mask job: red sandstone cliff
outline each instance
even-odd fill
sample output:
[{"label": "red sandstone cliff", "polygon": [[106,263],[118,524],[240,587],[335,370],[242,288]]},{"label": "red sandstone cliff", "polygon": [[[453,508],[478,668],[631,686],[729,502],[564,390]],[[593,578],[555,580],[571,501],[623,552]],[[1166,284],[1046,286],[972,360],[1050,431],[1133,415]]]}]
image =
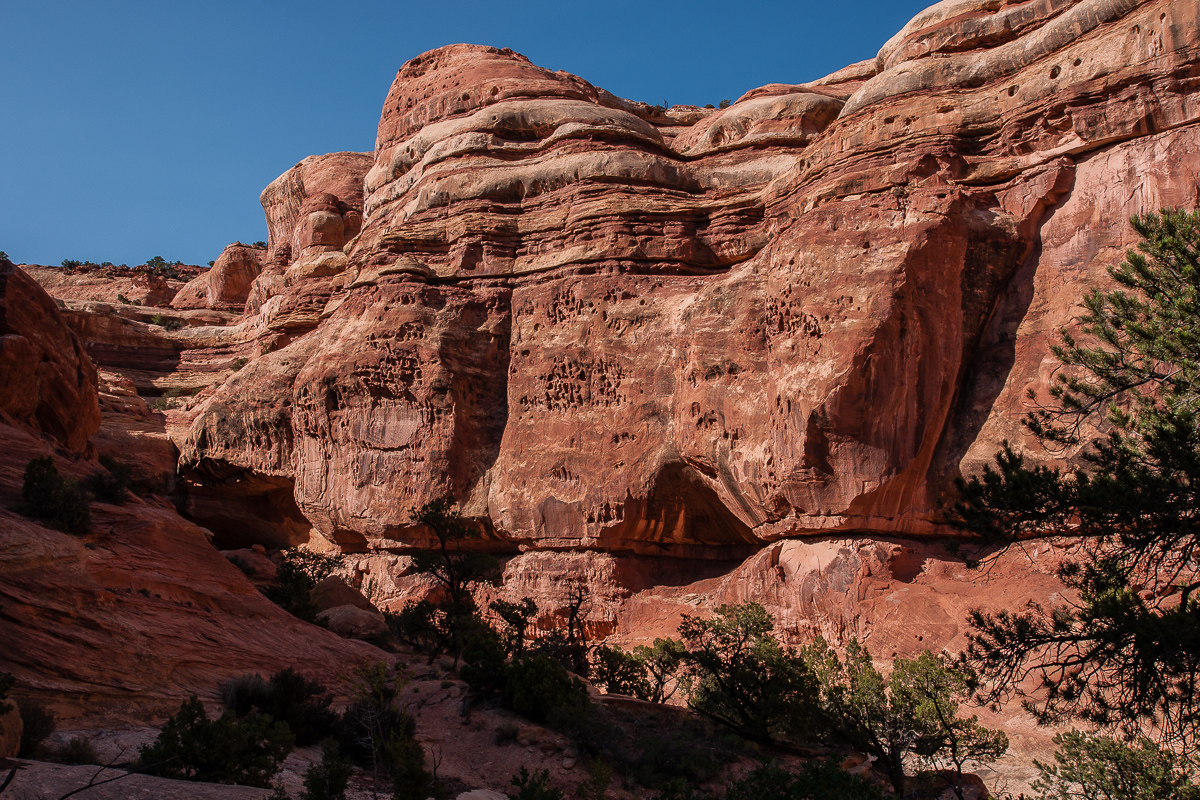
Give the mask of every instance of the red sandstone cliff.
[{"label": "red sandstone cliff", "polygon": [[[181,517],[163,497],[131,497],[125,506],[91,503],[91,532],[81,537],[59,533],[19,514],[24,467],[32,459],[51,455],[62,474],[79,480],[102,468],[87,456],[106,441],[100,414],[129,423],[117,409],[138,419],[132,389],[121,404],[114,374],[101,392],[94,366],[52,298],[34,280],[7,261],[0,261],[0,369],[5,378],[0,393],[0,574],[0,669],[16,675],[19,695],[39,695],[65,717],[121,712],[150,717],[173,708],[191,692],[211,700],[226,679],[250,671],[269,673],[293,664],[334,684],[354,662],[382,655],[373,647],[340,639],[329,632],[298,621],[259,594],[244,575],[211,546],[208,532]],[[114,449],[125,463],[154,459],[154,444],[138,446],[137,428],[124,424],[123,444],[137,449]]]},{"label": "red sandstone cliff", "polygon": [[[422,535],[408,524],[409,509],[449,491],[508,554],[506,593],[534,592],[551,610],[564,583],[586,581],[593,589],[592,626],[630,638],[669,631],[678,612],[744,596],[766,600],[791,635],[872,636],[876,655],[955,645],[969,606],[1010,605],[1053,594],[1050,549],[986,577],[959,571],[960,559],[905,537],[954,534],[939,524],[938,509],[957,475],[977,470],[1007,438],[1046,460],[1019,427],[1026,389],[1044,390],[1056,365],[1048,349],[1078,299],[1133,242],[1124,220],[1136,212],[1200,204],[1200,7],[1192,0],[946,0],[920,14],[870,60],[808,84],[762,86],[724,110],[656,109],[620,99],[574,76],[542,70],[511,51],[457,44],[416,57],[401,68],[384,103],[374,154],[340,153],[305,159],[263,190],[269,251],[226,250],[217,269],[180,291],[171,309],[135,308],[66,297],[64,316],[107,378],[109,407],[134,419],[164,481],[178,447],[183,510],[225,542],[341,546],[396,599],[412,591],[402,552]],[[176,392],[162,412],[138,402]],[[181,323],[174,331],[153,323],[156,313]]]},{"label": "red sandstone cliff", "polygon": [[271,233],[270,263],[251,287],[245,315],[218,335],[252,358],[231,377],[214,375],[179,444],[185,476],[198,499],[232,477],[295,498],[288,529],[354,549],[404,546],[409,507],[450,491],[500,539],[525,546],[700,557],[736,557],[781,537],[820,533],[931,534],[952,478],[985,462],[1004,437],[1020,441],[1021,395],[1046,383],[1053,332],[1071,319],[1073,301],[1131,241],[1123,221],[1134,212],[1197,202],[1198,9],[1186,0],[1030,0],[1018,3],[942,2],[917,17],[869,62],[812,84],[765,86],[721,111],[677,109],[666,114],[615,97],[574,76],[542,70],[513,52],[459,44],[425,54],[403,65],[384,104],[374,155],[342,154],[306,159],[262,194]]}]

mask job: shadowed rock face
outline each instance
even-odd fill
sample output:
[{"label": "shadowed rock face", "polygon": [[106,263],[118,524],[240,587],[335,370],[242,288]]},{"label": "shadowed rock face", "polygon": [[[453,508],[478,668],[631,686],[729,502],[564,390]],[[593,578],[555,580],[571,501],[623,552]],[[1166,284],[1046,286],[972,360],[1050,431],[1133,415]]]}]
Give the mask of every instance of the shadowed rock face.
[{"label": "shadowed rock face", "polygon": [[1133,242],[1127,216],[1169,205],[1196,206],[1200,116],[1200,11],[1193,0],[946,0],[921,13],[869,60],[807,84],[773,84],[750,92],[726,110],[658,109],[618,98],[572,75],[541,69],[512,51],[458,44],[427,53],[402,66],[383,105],[374,154],[338,153],[305,159],[263,190],[271,244],[238,318],[188,318],[185,331],[134,338],[132,329],[68,316],[108,367],[153,338],[170,359],[147,357],[138,386],[188,380],[201,394],[165,417],[187,480],[187,509],[235,546],[239,524],[249,539],[298,542],[314,534],[345,549],[403,549],[424,535],[409,525],[409,508],[449,492],[500,545],[721,559],[741,557],[776,539],[815,534],[933,534],[953,477],[979,468],[1006,438],[1031,448],[1019,425],[1025,390],[1045,388],[1053,367],[1047,348],[1084,290]]},{"label": "shadowed rock face", "polygon": [[12,420],[50,437],[70,451],[81,453],[87,449],[88,439],[100,426],[97,373],[84,351],[82,342],[63,319],[55,302],[37,282],[5,259],[0,261],[0,376],[0,410]]}]

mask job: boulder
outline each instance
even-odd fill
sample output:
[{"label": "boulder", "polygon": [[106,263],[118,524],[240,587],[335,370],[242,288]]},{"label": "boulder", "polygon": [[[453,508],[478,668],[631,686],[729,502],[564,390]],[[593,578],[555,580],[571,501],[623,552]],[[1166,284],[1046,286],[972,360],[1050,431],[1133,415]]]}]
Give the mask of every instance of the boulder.
[{"label": "boulder", "polygon": [[277,573],[277,565],[264,554],[252,548],[240,548],[242,549],[220,551],[222,555],[231,563],[237,567],[257,585],[263,585],[273,582]]},{"label": "boulder", "polygon": [[0,714],[0,758],[14,758],[19,754],[23,725],[17,704],[10,699],[7,703],[0,703],[0,706],[7,705],[8,709]]},{"label": "boulder", "polygon": [[327,622],[329,630],[344,638],[367,639],[384,633],[387,629],[387,625],[382,614],[365,610],[353,605],[344,605],[324,610],[318,614],[318,618]]},{"label": "boulder", "polygon": [[329,575],[317,584],[312,593],[312,598],[320,611],[324,611],[342,606],[352,606],[367,611],[378,612],[374,605],[359,590],[347,585],[341,577],[334,575]]},{"label": "boulder", "polygon": [[268,251],[236,242],[227,246],[209,270],[182,287],[171,301],[170,306],[177,309],[195,309],[202,308],[240,311],[245,305],[254,281],[262,271]]}]

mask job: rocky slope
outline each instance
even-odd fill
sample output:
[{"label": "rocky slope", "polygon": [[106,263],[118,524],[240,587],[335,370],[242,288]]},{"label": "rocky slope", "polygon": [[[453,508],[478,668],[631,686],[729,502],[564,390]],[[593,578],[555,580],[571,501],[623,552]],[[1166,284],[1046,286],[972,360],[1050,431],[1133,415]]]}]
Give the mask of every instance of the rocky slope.
[{"label": "rocky slope", "polygon": [[[126,714],[145,719],[173,709],[191,692],[213,700],[226,679],[247,672],[272,672],[297,663],[307,672],[337,686],[349,665],[383,656],[380,651],[296,620],[260,595],[244,574],[210,545],[211,534],[183,518],[164,497],[148,494],[119,505],[91,503],[91,532],[80,537],[55,531],[21,515],[23,472],[31,459],[52,456],[61,474],[80,480],[103,468],[92,458],[104,445],[103,424],[110,423],[117,394],[102,392],[95,368],[52,298],[21,270],[4,260],[0,264],[0,358],[8,386],[0,395],[0,439],[5,443],[0,464],[0,669],[17,677],[17,693],[49,701],[61,718]],[[138,446],[136,431],[125,427],[123,446],[137,446],[135,451],[118,450],[121,459],[154,458],[155,446]],[[131,389],[125,396],[128,405],[146,406]]]},{"label": "rocky slope", "polygon": [[1028,388],[1044,394],[1056,365],[1048,349],[1079,298],[1135,240],[1124,221],[1133,213],[1200,204],[1200,7],[1192,0],[944,0],[916,17],[871,59],[807,84],[769,84],[724,109],[658,109],[621,99],[572,75],[541,69],[512,51],[458,44],[421,55],[401,67],[384,103],[374,152],[310,156],[263,190],[269,249],[231,245],[213,268],[155,307],[124,305],[44,269],[31,273],[64,303],[63,316],[99,369],[104,426],[91,447],[149,453],[143,469],[223,546],[302,544],[352,553],[355,580],[371,580],[394,605],[421,592],[403,553],[426,536],[409,523],[411,508],[449,492],[506,560],[504,594],[536,596],[548,618],[578,583],[589,586],[592,631],[632,643],[673,631],[679,615],[750,597],[767,603],[789,639],[863,637],[877,658],[961,646],[965,610],[1047,600],[1059,589],[1049,574],[1069,541],[1006,556],[990,573],[976,573],[937,542],[955,537],[938,516],[957,476],[977,471],[1007,438],[1035,460],[1051,460],[1020,428]]}]

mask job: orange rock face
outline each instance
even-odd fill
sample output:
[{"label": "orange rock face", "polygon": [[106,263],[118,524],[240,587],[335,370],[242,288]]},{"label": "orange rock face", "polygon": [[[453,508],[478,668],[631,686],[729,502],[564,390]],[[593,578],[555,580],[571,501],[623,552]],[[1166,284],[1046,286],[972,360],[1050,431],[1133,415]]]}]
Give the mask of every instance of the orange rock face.
[{"label": "orange rock face", "polygon": [[[957,476],[977,470],[1009,438],[1036,460],[1051,460],[1019,427],[1026,389],[1045,390],[1054,366],[1048,345],[1074,317],[1073,303],[1133,241],[1124,219],[1166,205],[1195,206],[1200,198],[1200,12],[1194,0],[1028,0],[1006,4],[947,0],[918,15],[872,59],[807,84],[773,84],[750,92],[726,110],[660,109],[622,100],[572,75],[544,70],[512,51],[460,44],[426,53],[401,67],[385,101],[374,152],[312,156],[283,174],[262,192],[271,245],[237,315],[244,280],[230,281],[227,307],[205,295],[205,310],[180,311],[181,330],[163,331],[129,310],[69,305],[68,319],[99,363],[124,373],[143,396],[174,388],[196,393],[163,412],[162,431],[180,450],[183,508],[227,546],[300,544],[380,554],[380,578],[399,598],[407,591],[385,557],[424,540],[409,522],[411,508],[449,492],[500,551],[586,551],[629,561],[667,555],[684,563],[738,564],[797,536],[872,542],[949,534],[938,514]],[[623,590],[635,594],[635,573],[591,566]]]},{"label": "orange rock face", "polygon": [[[211,546],[204,530],[183,519],[164,501],[134,499],[122,506],[92,503],[92,533],[80,538],[50,530],[9,510],[19,506],[22,469],[30,458],[49,454],[45,441],[27,432],[0,423],[6,453],[0,467],[0,668],[17,676],[17,693],[38,696],[52,705],[62,717],[121,713],[146,718],[174,711],[191,692],[215,701],[223,681],[247,672],[270,673],[295,664],[303,671],[336,687],[348,666],[384,655],[374,648],[343,640],[331,633],[297,620],[260,595],[244,574]],[[56,460],[61,473],[80,478],[100,467],[93,462]]]},{"label": "orange rock face", "polygon": [[204,308],[241,311],[247,301],[252,283],[262,271],[266,251],[254,247],[235,243],[226,247],[210,270],[198,276],[180,289],[170,303],[171,308],[182,309]]},{"label": "orange rock face", "polygon": [[[450,493],[505,562],[500,596],[537,598],[542,627],[553,625],[583,586],[588,630],[630,645],[674,633],[680,617],[750,598],[765,603],[789,641],[863,639],[877,658],[962,647],[967,610],[1009,608],[1058,596],[1052,568],[1072,542],[1042,542],[979,573],[937,539],[956,535],[939,516],[958,476],[978,471],[1007,439],[1035,462],[1054,462],[1020,426],[1029,388],[1044,395],[1056,366],[1049,346],[1076,315],[1075,303],[1135,241],[1127,217],[1169,206],[1200,205],[1200,8],[1194,0],[944,0],[917,16],[872,59],[808,83],[755,88],[727,109],[654,108],[620,99],[572,75],[542,69],[509,50],[458,44],[424,54],[401,67],[383,105],[374,152],[310,156],[263,190],[269,250],[232,247],[166,309],[130,306],[43,269],[33,274],[65,303],[61,313],[17,272],[7,270],[0,364],[17,379],[0,388],[0,406],[25,437],[44,431],[80,453],[97,429],[95,376],[71,330],[103,371],[98,452],[146,451],[144,481],[177,482],[174,500],[223,547],[299,545],[354,552],[350,578],[384,608],[430,592],[404,552],[429,538],[410,523],[411,508]],[[301,650],[324,667],[364,651],[329,639],[314,650],[301,631],[262,633],[278,623],[241,575],[168,509],[99,511],[114,550],[80,548],[12,515],[1,521],[31,540],[29,570],[0,570],[0,607],[31,613],[38,632],[26,674],[69,639],[64,620],[83,614],[101,645],[68,643],[84,667],[46,680],[84,698],[88,673],[121,624],[147,642],[166,630],[166,650],[115,679],[151,695],[150,670],[166,670],[176,690],[217,674],[195,660],[178,621],[191,613],[202,627],[232,614],[232,631],[210,631],[217,648],[263,637],[230,670]],[[204,573],[197,587],[176,561],[160,566],[158,552],[190,552]],[[50,584],[84,587],[46,605]],[[18,631],[0,614],[0,650]],[[1025,731],[1021,746],[1034,753],[1046,737]],[[20,321],[36,311],[45,329]]]},{"label": "orange rock face", "polygon": [[272,237],[272,263],[256,281],[239,335],[253,337],[262,355],[198,407],[182,461],[197,488],[237,473],[292,491],[299,514],[325,540],[345,548],[401,548],[413,539],[407,510],[448,492],[495,537],[516,545],[704,558],[742,557],[779,538],[832,533],[938,534],[937,510],[958,474],[978,468],[1006,437],[1020,442],[1021,395],[1047,383],[1047,340],[1072,317],[1073,301],[1132,241],[1123,221],[1133,213],[1196,202],[1197,8],[1184,0],[1082,0],[1066,4],[941,2],[913,20],[875,59],[810,84],[764,86],[724,110],[676,109],[666,113],[614,97],[578,78],[538,68],[513,52],[459,44],[425,54],[402,67],[385,102],[373,157],[349,153],[307,159],[262,194]]},{"label": "orange rock face", "polygon": [[90,436],[98,429],[100,422],[96,372],[79,339],[63,319],[55,302],[38,283],[5,259],[0,262],[0,376],[0,408],[14,420],[51,437],[68,449],[77,453],[85,450]]}]

